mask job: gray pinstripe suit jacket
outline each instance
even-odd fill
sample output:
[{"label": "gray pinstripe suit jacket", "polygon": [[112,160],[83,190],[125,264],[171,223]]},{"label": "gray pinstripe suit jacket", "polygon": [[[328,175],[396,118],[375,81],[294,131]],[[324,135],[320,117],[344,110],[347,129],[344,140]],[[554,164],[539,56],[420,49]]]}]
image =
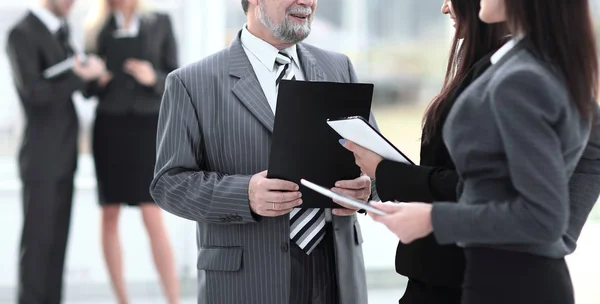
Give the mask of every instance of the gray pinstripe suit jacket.
[{"label": "gray pinstripe suit jacket", "polygon": [[[195,63],[176,70],[167,77],[158,126],[157,159],[154,179],[151,185],[151,194],[161,208],[177,216],[197,222],[198,268],[198,303],[281,304],[290,302],[290,269],[289,218],[285,216],[273,218],[255,216],[249,207],[248,186],[251,175],[266,170],[274,117],[251,65],[244,52],[239,37],[227,48]],[[362,247],[363,238],[355,215],[350,217],[333,217],[334,235],[340,298],[342,304],[367,304],[367,292]],[[347,56],[322,50],[306,44],[298,44],[298,52],[307,80],[316,81],[355,82],[357,77]]]}]

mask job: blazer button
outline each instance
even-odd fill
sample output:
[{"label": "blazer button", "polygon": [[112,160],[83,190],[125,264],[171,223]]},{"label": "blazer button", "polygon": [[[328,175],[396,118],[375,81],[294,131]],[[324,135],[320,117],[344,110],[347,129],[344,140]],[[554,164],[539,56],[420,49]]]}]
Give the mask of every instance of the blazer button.
[{"label": "blazer button", "polygon": [[288,244],[285,243],[281,245],[281,251],[284,252],[288,252],[289,248]]}]

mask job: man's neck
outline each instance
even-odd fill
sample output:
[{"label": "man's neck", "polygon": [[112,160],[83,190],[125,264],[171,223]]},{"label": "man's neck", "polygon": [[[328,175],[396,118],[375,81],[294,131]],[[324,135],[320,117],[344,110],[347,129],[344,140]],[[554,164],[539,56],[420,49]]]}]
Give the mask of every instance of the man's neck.
[{"label": "man's neck", "polygon": [[275,37],[270,30],[265,27],[260,21],[253,21],[257,19],[248,18],[247,24],[247,28],[250,33],[262,40],[270,44],[279,50],[282,50],[291,47],[293,44],[283,42]]},{"label": "man's neck", "polygon": [[56,12],[56,9],[51,5],[49,1],[42,1],[40,4],[42,8],[46,9],[47,10],[55,16],[60,19],[63,19],[64,16],[62,16]]}]

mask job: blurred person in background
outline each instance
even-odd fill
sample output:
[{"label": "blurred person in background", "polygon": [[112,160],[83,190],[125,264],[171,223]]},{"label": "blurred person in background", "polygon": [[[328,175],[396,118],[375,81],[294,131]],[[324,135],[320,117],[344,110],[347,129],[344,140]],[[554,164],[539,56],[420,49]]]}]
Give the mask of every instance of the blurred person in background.
[{"label": "blurred person in background", "polygon": [[[75,0],[46,0],[33,8],[8,31],[7,51],[17,92],[25,115],[25,126],[22,144],[19,153],[18,165],[22,186],[23,212],[23,228],[21,236],[18,273],[18,303],[23,304],[59,304],[62,297],[64,264],[70,224],[74,176],[77,165],[79,124],[72,98],[74,92],[85,88],[87,82],[97,79],[105,71],[104,63],[95,56],[89,56],[85,59],[76,56],[69,35],[69,29],[66,19]],[[45,70],[69,59],[74,59],[72,66],[57,74],[44,74]]]},{"label": "blurred person in background", "polygon": [[102,245],[106,263],[118,302],[123,304],[128,302],[123,273],[122,253],[118,229],[119,212],[122,205],[136,206],[140,208],[151,246],[153,257],[169,304],[178,303],[179,287],[173,252],[163,221],[161,210],[153,201],[148,190],[153,177],[156,152],[155,147],[159,107],[165,86],[166,75],[178,67],[177,45],[169,15],[152,11],[142,0],[96,0],[96,8],[91,11],[85,27],[86,51],[96,54],[106,61],[107,71],[99,80],[88,86],[85,96],[97,96],[99,101],[93,131],[93,152],[98,184],[98,196],[102,211]]},{"label": "blurred person in background", "polygon": [[[383,159],[377,166],[362,167],[363,172],[376,179],[376,187],[379,197],[384,201],[456,201],[457,195],[458,174],[442,138],[442,130],[448,114],[461,92],[486,71],[490,64],[490,57],[506,40],[508,32],[503,25],[489,25],[479,20],[480,0],[444,0],[440,11],[450,17],[455,28],[455,32],[450,52],[444,84],[440,92],[433,100],[425,113],[420,154],[420,165],[412,165]],[[410,244],[399,242],[396,254],[396,271],[409,279],[406,290],[399,302],[405,304],[447,304],[460,303],[464,268],[464,255],[462,249],[455,245],[440,246],[431,235]],[[348,142],[347,146],[353,150],[353,144]]]},{"label": "blurred person in background", "polygon": [[[574,252],[583,225],[598,198],[600,186],[600,150],[598,116],[598,59],[588,0],[482,0],[479,18],[489,24],[506,23],[513,37],[491,57],[492,66],[462,93],[450,113],[443,131],[444,138],[461,178],[458,202],[408,203],[374,203],[375,207],[391,212],[386,216],[372,215],[375,220],[383,223],[406,244],[432,234],[440,244],[457,244],[464,248],[466,261],[462,303],[511,303],[515,304],[546,303],[566,304],[575,302],[573,288],[565,256]],[[378,156],[352,147],[356,152],[358,161],[365,169],[377,166]]]}]

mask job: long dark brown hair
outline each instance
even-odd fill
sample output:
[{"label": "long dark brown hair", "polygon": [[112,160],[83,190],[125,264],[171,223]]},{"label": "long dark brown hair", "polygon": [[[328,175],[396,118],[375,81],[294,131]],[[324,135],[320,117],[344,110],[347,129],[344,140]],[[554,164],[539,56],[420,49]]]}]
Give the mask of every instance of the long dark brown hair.
[{"label": "long dark brown hair", "polygon": [[500,24],[491,25],[483,23],[479,20],[480,0],[451,0],[456,17],[457,25],[448,60],[445,78],[441,91],[431,102],[426,111],[423,120],[423,132],[422,141],[428,141],[433,135],[440,124],[444,106],[446,102],[452,96],[467,76],[470,70],[480,59],[498,49],[503,43],[508,32],[504,25]]},{"label": "long dark brown hair", "polygon": [[598,89],[598,62],[595,36],[590,14],[589,0],[505,0],[507,24],[512,33],[525,34],[535,50],[556,67],[562,74],[573,99],[582,115],[587,118],[595,117]]}]

